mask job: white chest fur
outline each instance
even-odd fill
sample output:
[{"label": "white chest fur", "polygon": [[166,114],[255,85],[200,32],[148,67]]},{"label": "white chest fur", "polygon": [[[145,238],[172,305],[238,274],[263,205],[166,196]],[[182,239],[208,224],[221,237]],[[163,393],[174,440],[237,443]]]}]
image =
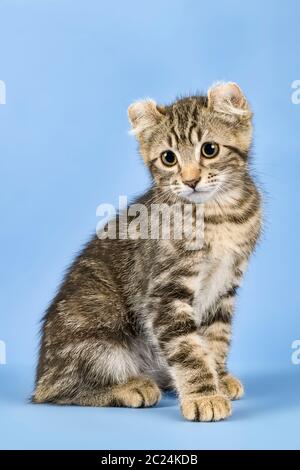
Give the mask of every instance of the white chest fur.
[{"label": "white chest fur", "polygon": [[211,255],[206,258],[203,258],[200,267],[198,276],[194,280],[194,286],[195,292],[193,306],[197,323],[200,324],[203,314],[215,303],[219,296],[227,291],[232,286],[232,279],[233,254],[229,252],[224,251],[222,255],[218,252],[218,256]]}]

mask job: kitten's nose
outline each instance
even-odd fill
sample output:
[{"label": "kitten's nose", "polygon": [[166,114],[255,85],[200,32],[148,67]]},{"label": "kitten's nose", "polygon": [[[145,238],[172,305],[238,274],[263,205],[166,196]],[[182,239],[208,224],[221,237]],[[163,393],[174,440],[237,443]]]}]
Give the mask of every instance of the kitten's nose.
[{"label": "kitten's nose", "polygon": [[192,188],[192,189],[196,189],[195,188],[197,184],[200,180],[200,178],[196,178],[198,179],[185,180],[183,181],[185,185],[186,185]]}]

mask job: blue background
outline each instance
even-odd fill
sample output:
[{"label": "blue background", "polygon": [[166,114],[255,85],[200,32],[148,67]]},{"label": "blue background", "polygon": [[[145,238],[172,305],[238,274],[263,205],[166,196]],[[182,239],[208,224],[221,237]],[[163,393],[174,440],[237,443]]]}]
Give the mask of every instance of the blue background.
[{"label": "blue background", "polygon": [[[296,1],[230,1],[162,0],[140,1],[2,0],[0,6],[0,80],[6,81],[7,105],[0,105],[1,271],[0,283],[1,297],[0,339],[6,342],[8,365],[0,365],[0,448],[299,448],[297,432],[300,419],[300,366],[291,364],[292,342],[300,337],[299,292],[299,193],[300,107],[291,102],[291,82],[300,78],[299,29],[300,4]],[[144,190],[148,183],[147,175],[138,157],[134,140],[128,136],[127,107],[134,99],[149,96],[162,103],[170,101],[179,94],[205,90],[216,80],[234,80],[242,86],[255,112],[255,138],[254,157],[256,173],[265,190],[266,214],[265,236],[253,259],[239,298],[231,358],[232,369],[244,379],[247,392],[245,399],[234,405],[234,415],[226,422],[210,424],[189,423],[182,420],[175,398],[166,396],[158,408],[143,410],[82,408],[78,407],[35,406],[26,403],[33,386],[34,367],[37,357],[39,321],[61,278],[63,271],[80,247],[94,231],[97,223],[96,208],[102,202],[116,202],[120,194],[135,195]]]}]

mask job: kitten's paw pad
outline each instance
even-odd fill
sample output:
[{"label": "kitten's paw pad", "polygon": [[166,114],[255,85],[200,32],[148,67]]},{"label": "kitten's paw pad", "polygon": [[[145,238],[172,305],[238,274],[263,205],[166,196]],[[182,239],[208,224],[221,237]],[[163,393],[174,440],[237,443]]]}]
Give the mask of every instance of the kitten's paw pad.
[{"label": "kitten's paw pad", "polygon": [[201,396],[190,398],[192,397],[183,398],[181,405],[181,410],[183,415],[187,420],[194,421],[200,421],[205,422],[222,420],[226,418],[231,415],[231,404],[229,400],[225,396],[219,395],[214,395],[212,396]]},{"label": "kitten's paw pad", "polygon": [[222,378],[221,383],[222,389],[225,394],[232,400],[237,400],[241,398],[244,394],[244,388],[241,382],[236,378],[230,375],[226,375],[226,376]]},{"label": "kitten's paw pad", "polygon": [[161,397],[161,393],[158,387],[155,382],[149,379],[143,380],[135,380],[128,383],[119,388],[119,390],[116,390],[114,394],[117,401],[118,406],[131,407],[135,408],[146,407],[150,407],[155,405],[159,401]]}]

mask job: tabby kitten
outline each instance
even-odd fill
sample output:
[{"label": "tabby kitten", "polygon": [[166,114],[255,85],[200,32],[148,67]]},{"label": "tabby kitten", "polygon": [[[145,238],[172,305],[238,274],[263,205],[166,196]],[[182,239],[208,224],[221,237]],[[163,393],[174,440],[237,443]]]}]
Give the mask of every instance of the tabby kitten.
[{"label": "tabby kitten", "polygon": [[161,397],[161,389],[176,388],[183,416],[193,421],[218,421],[231,415],[231,400],[243,396],[243,387],[239,380],[229,374],[226,367],[235,297],[248,261],[259,236],[261,224],[260,196],[249,173],[248,152],[251,144],[252,114],[242,91],[235,83],[219,83],[208,90],[207,96],[193,96],[180,99],[167,106],[159,106],[152,100],[137,101],[127,109],[133,131],[139,142],[141,154],[152,175],[153,184],[150,190],[137,201],[148,209],[154,202],[170,206],[189,204],[194,208],[202,206],[204,219],[203,244],[197,249],[191,249],[189,239],[155,239],[143,237],[127,238],[118,236],[114,239],[94,236],[70,268],[44,319],[40,356],[33,401],[96,406],[146,407],[155,405]]}]

